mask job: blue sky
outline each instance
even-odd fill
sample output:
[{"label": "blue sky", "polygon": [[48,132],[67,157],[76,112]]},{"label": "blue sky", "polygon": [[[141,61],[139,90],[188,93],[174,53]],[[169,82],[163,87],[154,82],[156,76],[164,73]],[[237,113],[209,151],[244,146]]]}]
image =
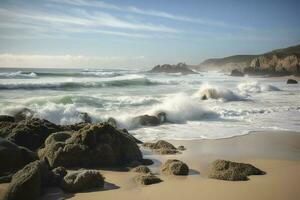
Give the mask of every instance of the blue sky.
[{"label": "blue sky", "polygon": [[228,56],[236,54],[258,54],[274,49],[300,44],[300,22],[299,17],[300,1],[294,0],[281,1],[277,0],[253,0],[249,1],[237,0],[153,0],[149,1],[135,0],[101,1],[93,0],[0,0],[0,67],[123,67],[133,68],[140,67],[150,67],[157,64],[184,62],[191,64],[197,64],[207,58]]}]

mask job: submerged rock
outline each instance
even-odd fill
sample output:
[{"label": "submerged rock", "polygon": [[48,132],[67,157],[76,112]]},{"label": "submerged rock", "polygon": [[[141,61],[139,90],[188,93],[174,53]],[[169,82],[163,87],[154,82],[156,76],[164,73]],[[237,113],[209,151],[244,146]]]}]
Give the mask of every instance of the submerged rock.
[{"label": "submerged rock", "polygon": [[80,118],[81,118],[84,123],[92,123],[92,118],[87,114],[89,113],[83,112],[79,112],[79,114],[78,114]]},{"label": "submerged rock", "polygon": [[32,200],[37,199],[41,192],[42,187],[45,182],[46,182],[45,177],[47,177],[48,169],[46,165],[43,161],[34,161],[36,162],[32,162],[27,165],[22,169],[15,174],[14,175],[11,182],[8,187],[7,191],[4,195],[4,200],[23,200],[28,199]]},{"label": "submerged rock", "polygon": [[177,149],[180,151],[183,151],[187,149],[182,145],[180,145],[180,147],[179,145]]},{"label": "submerged rock", "polygon": [[215,160],[211,165],[211,170],[209,176],[210,178],[217,179],[232,181],[244,181],[248,180],[248,176],[253,175],[263,175],[266,173],[250,164],[240,163],[223,160]]},{"label": "submerged rock", "polygon": [[163,140],[160,140],[154,143],[145,143],[144,142],[143,147],[149,148],[160,154],[175,154],[180,152],[176,149],[177,148],[170,143]]},{"label": "submerged rock", "polygon": [[146,166],[141,165],[136,167],[130,170],[133,172],[142,173],[149,173],[152,171]]},{"label": "submerged rock", "polygon": [[27,164],[33,161],[38,159],[37,155],[33,152],[23,147],[20,147],[13,143],[5,139],[1,138],[0,139],[0,175],[8,172],[11,173],[16,172],[14,171],[18,170],[23,167]]},{"label": "submerged rock", "polygon": [[140,174],[135,177],[135,181],[140,184],[145,185],[149,185],[158,183],[162,182],[162,180],[156,176],[150,173],[146,174],[142,173]]},{"label": "submerged rock", "polygon": [[22,108],[22,109],[17,111],[17,112],[14,113],[14,117],[16,121],[20,121],[33,118],[34,114],[34,113],[35,112],[30,109],[26,108]]},{"label": "submerged rock", "polygon": [[70,172],[63,178],[60,185],[63,190],[67,192],[79,192],[95,188],[103,188],[104,186],[104,177],[101,175],[99,171],[95,170],[81,170],[83,171],[78,171]]},{"label": "submerged rock", "polygon": [[163,164],[162,169],[162,173],[169,175],[188,175],[189,171],[189,167],[183,162],[179,160],[173,159],[169,159]]},{"label": "submerged rock", "polygon": [[240,71],[236,69],[235,69],[233,70],[232,70],[230,75],[232,76],[236,76],[243,77],[244,75],[245,74]]},{"label": "submerged rock", "polygon": [[39,151],[39,158],[47,158],[51,167],[56,167],[60,166],[69,167],[83,167],[106,166],[115,166],[129,163],[133,161],[138,161],[142,160],[142,154],[137,145],[132,139],[122,132],[106,123],[102,123],[98,124],[91,124],[86,126],[78,131],[74,132],[71,137],[63,141],[47,142],[44,148]]},{"label": "submerged rock", "polygon": [[287,82],[287,84],[297,84],[298,82],[296,80],[292,79],[288,79]]},{"label": "submerged rock", "polygon": [[171,64],[158,65],[156,66],[148,72],[153,73],[181,73],[182,75],[193,74],[197,74],[197,72],[195,72],[189,68],[189,66],[184,63],[179,63],[176,65],[169,65]]}]

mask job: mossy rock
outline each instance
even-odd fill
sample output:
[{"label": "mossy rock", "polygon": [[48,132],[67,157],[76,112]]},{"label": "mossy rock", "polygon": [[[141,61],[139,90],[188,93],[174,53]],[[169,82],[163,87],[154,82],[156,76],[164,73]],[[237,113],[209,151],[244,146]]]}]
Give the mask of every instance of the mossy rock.
[{"label": "mossy rock", "polygon": [[26,148],[17,146],[17,145],[5,139],[1,138],[0,139],[0,175],[4,173],[9,172],[11,173],[16,171],[20,169],[26,165],[27,164],[38,159],[37,155],[33,152]]},{"label": "mossy rock", "polygon": [[78,131],[74,132],[69,138],[63,136],[62,139],[57,140],[55,135],[46,140],[45,147],[38,152],[40,158],[47,158],[51,167],[56,167],[60,166],[69,167],[92,167],[107,166],[111,167],[126,164],[135,161],[142,161],[142,153],[134,140],[119,130],[106,123],[101,123],[99,124],[88,125]]},{"label": "mossy rock", "polygon": [[146,174],[151,172],[151,171],[147,166],[141,165],[139,166],[138,166],[134,168],[131,169],[132,172],[142,173]]},{"label": "mossy rock", "polygon": [[149,185],[159,183],[163,181],[158,177],[150,173],[145,174],[143,173],[140,174],[135,177],[135,181],[140,184],[143,185]]},{"label": "mossy rock", "polygon": [[178,175],[183,176],[188,175],[189,171],[189,169],[188,165],[183,162],[179,160],[173,159],[168,159],[162,166],[162,173],[166,174],[167,175]]},{"label": "mossy rock", "polygon": [[179,152],[175,146],[168,142],[163,140],[160,140],[154,143],[144,143],[143,146],[144,147],[151,149],[157,153],[160,154],[164,155],[165,154],[174,154],[179,153]]},{"label": "mossy rock", "polygon": [[48,176],[48,169],[46,165],[43,161],[35,161],[33,162],[32,162],[27,165],[22,169],[15,174],[13,176],[11,183],[10,183],[6,192],[4,195],[4,200],[23,200],[28,199],[33,200],[37,199],[41,192],[43,184],[48,181],[44,179]]},{"label": "mossy rock", "polygon": [[253,175],[263,175],[266,173],[250,164],[233,162],[225,160],[216,160],[211,164],[211,168],[209,176],[210,178],[223,180],[234,181],[244,181],[248,180],[248,176]]},{"label": "mossy rock", "polygon": [[62,180],[61,185],[60,185],[63,190],[67,192],[80,192],[95,188],[103,188],[104,186],[104,178],[100,173],[99,171],[95,170],[81,170],[83,171],[79,171],[69,172]]}]

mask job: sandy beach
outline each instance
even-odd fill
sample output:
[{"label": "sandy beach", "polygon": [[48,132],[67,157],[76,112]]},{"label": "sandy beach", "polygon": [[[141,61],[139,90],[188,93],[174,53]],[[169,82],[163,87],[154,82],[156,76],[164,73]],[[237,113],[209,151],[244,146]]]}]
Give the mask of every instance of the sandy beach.
[{"label": "sandy beach", "polygon": [[[300,134],[291,132],[281,132],[253,132],[247,135],[235,137],[227,139],[211,140],[177,141],[169,141],[176,146],[183,145],[187,148],[182,154],[172,155],[159,155],[147,150],[143,150],[144,157],[153,159],[155,163],[150,166],[151,170],[156,173],[164,181],[160,183],[148,186],[141,186],[134,182],[135,173],[131,172],[127,172],[100,170],[105,177],[106,182],[104,190],[95,190],[82,193],[70,194],[66,194],[57,188],[49,188],[46,192],[40,199],[45,200],[65,199],[84,200],[111,199],[129,199],[133,200],[162,199],[243,199],[251,199],[273,200],[278,199],[296,200],[300,198],[300,193],[299,189],[300,181]],[[209,163],[217,158],[241,162],[247,162],[259,168],[268,174],[261,176],[250,176],[250,180],[233,182],[229,181],[215,180],[208,178]],[[190,172],[189,176],[183,177],[173,177],[161,175],[160,170],[160,164],[170,158],[175,158],[186,162],[190,168]],[[6,185],[1,185],[2,189]]]}]

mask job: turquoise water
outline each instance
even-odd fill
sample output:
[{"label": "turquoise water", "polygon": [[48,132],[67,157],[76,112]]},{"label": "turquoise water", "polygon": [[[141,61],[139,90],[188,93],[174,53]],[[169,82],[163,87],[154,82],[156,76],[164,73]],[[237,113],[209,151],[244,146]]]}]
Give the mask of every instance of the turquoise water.
[{"label": "turquoise water", "polygon": [[[80,112],[87,112],[92,118],[94,122],[104,121],[111,117],[116,119],[120,127],[129,129],[131,133],[143,140],[168,139],[181,139],[224,138],[244,134],[254,130],[287,130],[298,131],[300,127],[300,92],[299,85],[286,85],[286,77],[272,78],[238,77],[231,77],[225,74],[216,72],[203,72],[199,74],[188,75],[174,74],[151,74],[141,70],[79,69],[0,69],[0,114],[12,114],[25,107],[33,110],[36,117],[44,118],[58,124],[72,124],[82,120],[78,114]],[[132,123],[132,118],[142,114],[156,114],[162,111],[166,112],[169,119],[172,123],[154,127],[142,127]],[[206,91],[212,89],[218,94],[218,99],[201,100],[201,95]]]}]

